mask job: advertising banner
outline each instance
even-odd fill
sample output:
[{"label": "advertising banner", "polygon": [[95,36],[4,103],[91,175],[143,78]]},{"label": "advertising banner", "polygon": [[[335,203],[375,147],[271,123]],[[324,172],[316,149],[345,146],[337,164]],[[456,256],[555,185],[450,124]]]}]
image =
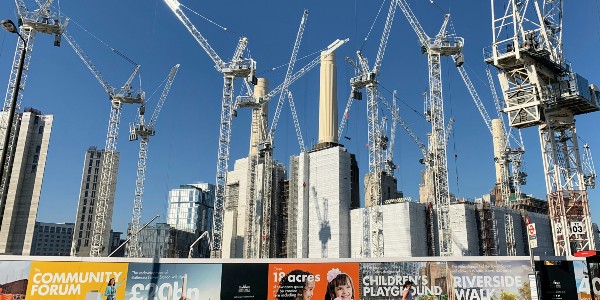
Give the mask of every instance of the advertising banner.
[{"label": "advertising banner", "polygon": [[528,275],[531,271],[531,267],[529,261],[487,261],[475,262],[472,261],[468,262],[447,262],[451,277],[449,284],[453,294],[452,299],[460,300],[475,299],[487,300],[498,299],[515,300],[520,299],[531,300],[530,286]]},{"label": "advertising banner", "polygon": [[0,261],[0,299],[24,299],[27,291],[28,279],[31,261]]},{"label": "advertising banner", "polygon": [[263,264],[256,263],[250,264],[251,263],[243,264],[234,263],[232,264],[223,264],[221,286],[221,299],[257,299],[262,300],[267,299],[268,292],[267,288],[268,284],[268,271],[269,265],[265,263]]},{"label": "advertising banner", "polygon": [[313,264],[269,264],[268,300],[283,299],[306,299],[321,299],[332,300],[337,298],[345,300],[354,299],[360,299],[358,263],[317,263]]},{"label": "advertising banner", "polygon": [[127,278],[127,283],[126,300],[164,300],[171,299],[176,300],[180,299],[191,300],[220,299],[221,274],[222,270],[221,264],[172,264],[130,263]]},{"label": "advertising banner", "polygon": [[127,263],[103,263],[81,262],[50,262],[32,261],[29,275],[29,283],[27,289],[27,300],[33,300],[38,299],[43,300],[62,299],[79,300],[77,299],[94,300],[101,300],[107,291],[107,287],[110,280],[114,278],[115,283],[113,291],[117,300],[122,300],[124,295],[127,276]]},{"label": "advertising banner", "polygon": [[447,270],[446,263],[442,262],[388,262],[384,263],[360,263],[360,288],[362,299],[368,300],[401,299],[403,294],[403,285],[408,281],[413,283],[410,292],[414,299],[424,300],[427,299],[447,299],[448,295],[447,288]]},{"label": "advertising banner", "polygon": [[573,267],[573,261],[562,261],[558,260],[556,261],[546,261],[536,262],[540,270],[542,290],[542,299],[560,300],[575,299],[577,298],[577,289]]},{"label": "advertising banner", "polygon": [[591,289],[589,277],[588,276],[587,265],[586,261],[573,261],[574,275],[577,288],[578,300],[592,300],[591,293],[590,289]]}]

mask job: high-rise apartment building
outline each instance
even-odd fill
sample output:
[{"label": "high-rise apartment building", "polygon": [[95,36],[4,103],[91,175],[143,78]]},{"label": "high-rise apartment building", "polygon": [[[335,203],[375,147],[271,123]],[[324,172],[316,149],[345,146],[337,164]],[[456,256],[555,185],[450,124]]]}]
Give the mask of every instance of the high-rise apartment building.
[{"label": "high-rise apartment building", "polygon": [[[215,192],[215,185],[206,183],[196,183],[183,185],[176,189],[169,190],[169,204],[167,216],[167,222],[170,226],[178,231],[191,233],[198,236],[205,231],[211,232],[212,228]],[[209,256],[208,239],[204,239],[199,242],[198,250],[201,255]]]},{"label": "high-rise apartment building", "polygon": [[69,256],[73,234],[74,223],[56,223],[36,222],[35,227],[31,255],[38,256]]},{"label": "high-rise apartment building", "polygon": [[[0,200],[0,254],[30,255],[32,246],[36,218],[38,211],[38,207],[53,121],[53,115],[45,115],[34,109],[29,108],[19,115],[18,125],[13,128],[16,135],[16,140],[12,153],[8,159],[10,164],[6,170],[8,175],[5,189]],[[0,130],[6,130],[6,112],[0,112],[1,119]]]},{"label": "high-rise apartment building", "polygon": [[[90,255],[93,232],[93,225],[96,208],[96,202],[99,196],[100,189],[101,175],[103,171],[103,155],[105,151],[92,146],[88,148],[85,156],[76,218],[75,229],[71,247],[71,255],[84,257]],[[108,202],[107,200],[106,220],[103,239],[105,242],[104,249],[102,249],[102,256],[108,256],[110,248],[109,242],[111,239],[111,229],[117,173],[118,168],[114,166],[112,176],[113,180],[110,184]],[[117,152],[114,159],[114,162],[117,166],[119,162],[119,153]]]}]

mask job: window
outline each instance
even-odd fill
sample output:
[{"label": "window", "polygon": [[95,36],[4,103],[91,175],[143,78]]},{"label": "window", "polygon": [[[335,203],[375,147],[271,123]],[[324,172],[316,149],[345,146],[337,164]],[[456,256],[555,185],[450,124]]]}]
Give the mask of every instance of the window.
[{"label": "window", "polygon": [[93,180],[93,182],[97,182],[98,180],[98,176],[96,175],[94,175]]},{"label": "window", "polygon": [[[94,198],[95,198],[95,191],[92,191],[91,193],[91,197]],[[92,203],[91,203],[92,206],[94,204]],[[93,202],[93,200],[91,201]]]},{"label": "window", "polygon": [[96,163],[96,167],[99,167],[100,163],[100,160],[97,160]]},{"label": "window", "polygon": [[50,229],[50,233],[54,233],[55,231],[55,227],[51,227]]},{"label": "window", "polygon": [[85,216],[83,213],[81,216],[81,222],[84,222],[85,220]]},{"label": "window", "polygon": [[[83,205],[87,205],[87,200],[88,199],[84,198]],[[87,193],[87,192],[86,191],[86,193]]]},{"label": "window", "polygon": [[92,184],[92,189],[95,190],[97,190],[97,184],[95,183]]},{"label": "window", "polygon": [[42,125],[43,126],[39,126],[38,134],[42,134],[44,131],[44,126]]},{"label": "window", "polygon": [[87,181],[90,181],[91,179],[91,175],[87,175]]},{"label": "window", "polygon": [[36,148],[36,153],[40,153],[41,147],[41,145],[37,145]]},{"label": "window", "polygon": [[32,164],[31,173],[34,173],[35,172],[37,168],[37,164]]},{"label": "window", "polygon": [[89,189],[89,183],[87,183],[86,182],[85,189]]},{"label": "window", "polygon": [[86,212],[86,208],[84,205],[82,208],[82,214],[85,214]]},{"label": "window", "polygon": [[80,226],[80,230],[83,230],[83,223],[81,223]]},{"label": "window", "polygon": [[99,172],[99,168],[95,168],[94,174],[96,174],[96,176]]},{"label": "window", "polygon": [[90,159],[89,164],[89,166],[92,166],[93,164],[93,159]]},{"label": "window", "polygon": [[72,228],[67,228],[67,233],[70,234],[72,233]]},{"label": "window", "polygon": [[92,167],[88,167],[88,174],[91,174],[92,170]]},{"label": "window", "polygon": [[89,241],[87,238],[84,243],[84,246],[89,246]]}]

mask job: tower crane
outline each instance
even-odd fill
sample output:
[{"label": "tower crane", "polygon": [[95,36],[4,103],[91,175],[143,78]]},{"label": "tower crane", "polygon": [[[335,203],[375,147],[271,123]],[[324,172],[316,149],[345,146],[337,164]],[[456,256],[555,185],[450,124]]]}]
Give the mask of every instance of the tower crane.
[{"label": "tower crane", "polygon": [[432,129],[429,141],[429,152],[432,156],[433,188],[434,201],[438,214],[439,250],[440,256],[452,256],[452,229],[450,228],[449,217],[450,194],[448,180],[448,171],[446,151],[447,143],[447,135],[444,123],[444,107],[442,89],[441,64],[441,56],[451,56],[461,53],[464,41],[461,37],[448,35],[446,29],[450,16],[446,14],[443,24],[438,34],[433,39],[428,36],[405,0],[398,0],[398,4],[418,37],[423,52],[427,54],[429,75],[429,109],[428,118],[431,123]]},{"label": "tower crane", "polygon": [[[139,114],[137,123],[130,126],[130,133],[129,140],[134,141],[140,139],[140,146],[139,150],[137,171],[132,220],[130,232],[134,233],[138,232],[142,225],[141,218],[144,190],[144,184],[146,176],[146,166],[148,151],[148,144],[150,136],[155,136],[154,125],[157,119],[168,94],[177,72],[180,65],[176,64],[171,70],[161,95],[157,103],[154,111],[149,121],[146,124],[145,117],[145,103],[143,103],[138,110]],[[127,246],[128,257],[142,257],[141,248],[137,234],[133,234]]]},{"label": "tower crane", "polygon": [[[5,124],[6,127],[0,130],[0,141],[4,141],[7,135],[9,135],[6,149],[0,149],[0,153],[5,152],[6,157],[10,158],[14,150],[16,139],[15,131],[7,132],[8,122],[12,119],[14,129],[18,123],[18,118],[8,116],[11,109],[16,113],[20,110],[27,79],[31,57],[35,39],[37,33],[49,34],[54,36],[54,46],[60,46],[61,36],[68,23],[68,19],[60,16],[50,10],[54,0],[36,1],[39,5],[38,9],[30,11],[22,0],[15,0],[16,5],[19,30],[21,38],[17,39],[17,43],[6,92],[3,104],[2,111],[7,113],[1,115],[0,124]],[[2,217],[4,210],[4,201],[8,187],[10,173],[9,168],[11,159],[7,159],[4,168],[4,174],[0,174],[0,225],[2,222]],[[12,108],[12,99],[15,89],[18,89],[17,100]],[[21,68],[18,67],[22,64]]]},{"label": "tower crane", "polygon": [[108,213],[114,202],[109,200],[115,196],[111,191],[111,185],[115,184],[116,176],[118,167],[116,162],[118,133],[120,122],[120,118],[123,104],[141,104],[144,100],[144,94],[141,90],[136,91],[132,88],[131,83],[141,68],[136,64],[133,72],[121,88],[115,88],[108,83],[90,59],[71,36],[65,31],[63,36],[108,94],[111,106],[107,136],[105,146],[105,150],[102,159],[102,166],[101,179],[99,189],[99,196],[96,202],[90,256],[95,257],[100,257],[105,250],[108,234],[106,227],[107,222],[110,225],[112,218]]},{"label": "tower crane", "polygon": [[[284,82],[265,95],[247,95],[237,97],[236,106],[244,108],[248,107],[253,108],[253,114],[261,114],[260,110],[262,106],[267,104],[275,95],[282,92],[285,88],[292,112],[297,133],[299,137],[300,151],[305,152],[304,144],[302,139],[293,99],[292,95],[287,88],[297,80],[320,63],[320,55],[295,73],[290,75]],[[272,124],[270,129],[262,125],[255,129],[261,132],[258,146],[260,151],[258,156],[251,158],[250,164],[249,181],[249,198],[248,212],[254,211],[258,195],[255,195],[254,186],[256,183],[256,167],[258,163],[257,159],[260,157],[263,162],[264,166],[270,165],[266,162],[270,161],[274,134],[279,117],[277,117]],[[255,233],[250,234],[249,231],[255,232],[254,225],[247,223],[246,238],[248,241],[245,245],[246,253],[253,255],[254,250],[249,248],[251,245],[255,245],[257,241],[253,241]],[[349,41],[347,39],[341,40],[337,39],[326,47],[323,51],[330,53]],[[261,241],[268,239],[269,234],[261,232]],[[275,115],[279,115],[283,106],[278,104]],[[271,189],[267,186],[263,186],[263,197],[265,197],[265,192]],[[247,222],[255,222],[253,215],[249,213],[250,217]],[[264,176],[268,176],[272,172],[263,171]],[[271,181],[267,178],[263,178],[263,184]],[[262,249],[269,248],[261,242]],[[264,226],[264,218],[267,216],[263,216],[262,226]],[[262,256],[267,255],[261,252]],[[264,124],[261,120],[260,124]],[[263,199],[263,203],[267,200]]]},{"label": "tower crane", "polygon": [[382,147],[383,146],[378,114],[377,95],[378,77],[383,59],[397,4],[397,0],[390,0],[390,5],[384,27],[375,61],[372,70],[369,66],[367,59],[362,55],[361,50],[357,51],[357,55],[359,64],[356,69],[358,74],[349,81],[352,88],[351,94],[361,99],[361,89],[366,87],[368,99],[367,104],[368,128],[369,168],[369,181],[365,181],[365,189],[370,197],[369,201],[373,206],[371,211],[370,224],[365,224],[363,231],[363,254],[367,257],[384,257],[383,220],[381,186],[383,168]]},{"label": "tower crane", "polygon": [[[511,208],[511,195],[515,196],[516,200],[519,200],[521,196],[521,183],[525,182],[519,179],[524,177],[521,170],[522,162],[522,157],[524,153],[524,148],[519,145],[518,147],[511,147],[510,142],[510,135],[506,134],[503,119],[501,115],[494,121],[492,121],[483,103],[469,77],[464,67],[462,55],[453,55],[452,57],[463,80],[485,124],[493,138],[495,147],[494,151],[495,155],[494,159],[500,178],[497,178],[500,188],[500,199],[496,199],[496,204],[500,206]],[[504,215],[505,234],[508,256],[516,256],[516,244],[513,219],[511,214],[507,212]],[[498,125],[494,126],[496,121]],[[495,134],[494,131],[500,131]]]},{"label": "tower crane", "polygon": [[235,108],[233,98],[235,78],[245,78],[247,82],[256,83],[255,71],[256,67],[256,62],[250,58],[244,58],[242,55],[248,43],[247,37],[241,37],[238,43],[231,60],[227,62],[223,61],[181,9],[181,5],[178,0],[164,0],[167,5],[183,24],[213,61],[218,72],[222,73],[224,78],[222,100],[222,108],[220,120],[220,128],[216,180],[212,243],[211,257],[221,257],[222,251],[223,227],[225,188],[226,183],[229,157],[229,143],[231,132],[231,122],[233,114]]},{"label": "tower crane", "polygon": [[587,189],[592,187],[585,180],[579,148],[574,116],[594,112],[600,110],[598,102],[600,92],[595,85],[589,85],[587,80],[573,71],[564,58],[562,43],[563,0],[543,1],[492,0],[491,5],[493,38],[491,49],[485,52],[485,61],[499,69],[499,78],[505,104],[504,110],[508,115],[509,126],[517,128],[538,126],[541,145],[549,211],[552,228],[555,256],[571,256],[575,251],[594,250],[594,245]]}]

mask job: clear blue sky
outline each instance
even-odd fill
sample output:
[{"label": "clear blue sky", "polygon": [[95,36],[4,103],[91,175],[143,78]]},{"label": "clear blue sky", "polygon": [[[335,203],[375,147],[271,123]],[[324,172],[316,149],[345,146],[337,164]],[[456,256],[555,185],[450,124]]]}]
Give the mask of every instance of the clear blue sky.
[{"label": "clear blue sky", "polygon": [[[181,67],[156,125],[157,134],[150,140],[143,218],[144,222],[158,212],[164,221],[168,190],[183,184],[199,181],[214,183],[215,177],[222,80],[210,59],[162,0],[100,1],[56,1],[54,5],[80,25],[72,23],[68,29],[112,85],[121,86],[133,68],[88,33],[83,28],[142,65],[141,84],[149,97],[167,75],[173,64],[180,63]],[[247,35],[252,56],[257,60],[259,73],[288,62],[303,8],[311,10],[298,57],[318,51],[337,38],[350,38],[350,42],[338,50],[338,88],[340,117],[348,97],[349,80],[354,70],[342,59],[346,56],[354,58],[356,50],[362,47],[367,59],[374,60],[388,6],[387,1],[368,41],[362,44],[381,4],[381,0],[279,1],[203,1],[181,0],[186,6],[228,28],[226,32],[188,11],[188,15],[222,58],[230,59],[240,34]],[[39,211],[38,220],[49,222],[74,222],[86,148],[90,146],[104,147],[108,123],[109,101],[103,89],[66,42],[60,47],[52,47],[52,37],[40,34],[36,39],[22,107],[33,107],[55,116]],[[474,198],[490,191],[494,182],[492,139],[450,59],[443,59],[445,109],[447,117],[454,116],[456,120],[448,148],[450,189],[460,197]],[[424,142],[430,126],[421,116],[423,108],[422,92],[427,89],[427,59],[420,51],[416,36],[399,9],[395,17],[380,77],[381,86],[390,91],[396,89],[402,102],[401,115]],[[437,6],[426,0],[414,0],[409,3],[427,32],[433,36],[438,30],[444,16],[438,6],[453,13],[453,25],[457,33],[465,38],[466,67],[490,114],[495,115],[485,76],[482,48],[491,45],[490,1],[436,1]],[[575,69],[592,83],[600,84],[598,50],[600,46],[600,4],[595,0],[565,2],[564,31],[564,53]],[[135,108],[130,106],[123,110],[118,148],[121,153],[113,227],[123,232],[131,218],[139,142],[128,142],[128,124],[134,121]],[[317,137],[318,67],[291,86],[307,148]],[[400,167],[396,173],[400,189],[408,196],[417,199],[422,165],[418,163],[420,151],[408,135],[399,126],[396,141],[395,161]],[[526,147],[525,165],[529,176],[523,191],[543,199],[546,194],[537,128],[523,130]],[[365,101],[354,103],[348,124],[346,147],[357,156],[362,176],[368,167],[366,108]],[[299,150],[289,107],[285,104],[276,134],[275,157],[286,164]],[[250,112],[242,110],[233,122],[230,170],[235,160],[248,155]],[[597,132],[599,113],[577,116],[577,131],[591,146],[596,159],[600,162],[600,137]],[[7,84],[17,36],[2,31],[0,35],[0,83]],[[599,192],[591,189],[590,196],[593,220],[600,222]],[[1,1],[0,18],[15,18],[14,1]],[[275,71],[263,73],[274,87],[284,79],[285,67]],[[149,102],[151,111],[160,93],[160,89]],[[310,60],[297,61],[297,70]],[[271,118],[277,102],[275,98],[271,103]],[[36,7],[35,1],[26,1],[31,10]]]}]

